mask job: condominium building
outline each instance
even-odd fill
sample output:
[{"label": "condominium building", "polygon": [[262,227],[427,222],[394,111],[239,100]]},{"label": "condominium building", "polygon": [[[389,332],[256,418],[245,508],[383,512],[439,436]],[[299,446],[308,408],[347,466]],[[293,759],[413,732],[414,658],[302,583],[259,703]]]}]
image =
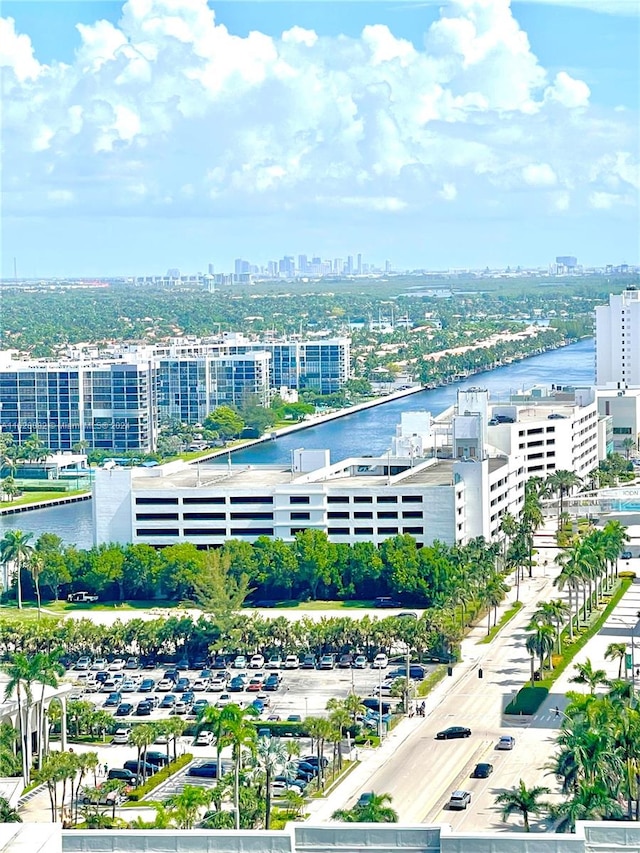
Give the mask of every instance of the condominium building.
[{"label": "condominium building", "polygon": [[47,446],[54,450],[69,450],[80,441],[86,441],[90,447],[119,451],[152,449],[155,443],[158,418],[156,402],[157,366],[147,359],[132,355],[119,359],[52,361],[39,360],[29,361],[12,359],[10,351],[0,352],[0,431],[11,434],[16,443],[22,443],[36,432]]},{"label": "condominium building", "polygon": [[619,387],[640,386],[640,291],[632,286],[619,294],[610,296],[608,305],[596,307],[596,382],[598,386],[605,386],[611,383],[619,383]]},{"label": "condominium building", "polygon": [[0,430],[11,434],[19,444],[35,432],[53,450],[70,450],[78,441],[86,441],[92,449],[153,451],[160,419],[176,419],[189,423],[200,423],[217,405],[241,406],[248,398],[266,407],[279,387],[301,390],[308,388],[322,394],[335,393],[350,376],[350,348],[348,338],[302,341],[256,341],[239,334],[227,334],[207,339],[177,339],[161,346],[122,344],[101,349],[95,346],[75,347],[57,361],[18,359],[9,351],[0,352]]}]

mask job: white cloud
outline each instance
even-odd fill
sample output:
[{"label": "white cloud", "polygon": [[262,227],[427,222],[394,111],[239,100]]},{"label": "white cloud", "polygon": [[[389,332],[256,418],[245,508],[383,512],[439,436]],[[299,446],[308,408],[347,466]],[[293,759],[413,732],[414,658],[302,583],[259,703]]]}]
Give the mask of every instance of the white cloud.
[{"label": "white cloud", "polygon": [[43,68],[35,59],[30,38],[26,35],[16,33],[14,20],[10,18],[0,18],[0,67],[10,68],[19,83],[37,78]]},{"label": "white cloud", "polygon": [[439,191],[438,194],[440,197],[446,201],[452,201],[456,199],[457,195],[457,189],[454,183],[445,183]]},{"label": "white cloud", "polygon": [[276,38],[254,31],[240,38],[218,23],[206,0],[128,0],[117,25],[102,21],[77,26],[81,41],[73,65],[39,65],[28,37],[16,34],[12,20],[0,22],[0,36],[8,95],[4,106],[5,166],[17,184],[14,197],[37,213],[40,197],[28,189],[41,181],[69,188],[68,205],[81,213],[84,209],[166,215],[168,210],[202,216],[223,211],[302,210],[312,203],[379,213],[444,209],[451,202],[470,210],[492,208],[510,214],[516,198],[562,212],[581,204],[607,209],[602,193],[628,197],[640,184],[633,113],[593,111],[588,85],[561,69],[550,78],[512,12],[509,0],[451,0],[426,32],[422,50],[374,22],[356,38],[325,36],[294,26]]},{"label": "white cloud", "polygon": [[63,203],[63,204],[72,202],[74,199],[74,195],[71,191],[67,190],[54,190],[47,192],[47,198],[51,201],[57,203]]},{"label": "white cloud", "polygon": [[533,163],[526,166],[522,169],[522,176],[525,183],[534,187],[549,187],[554,186],[557,182],[557,177],[552,167],[547,163]]},{"label": "white cloud", "polygon": [[596,209],[607,210],[611,208],[614,204],[620,200],[616,194],[606,192],[598,191],[590,194],[589,197],[589,202],[592,208]]},{"label": "white cloud", "polygon": [[554,100],[568,108],[585,107],[588,103],[590,95],[590,90],[587,84],[583,81],[572,78],[568,73],[561,71],[556,76],[552,86],[547,87],[544,94],[545,100]]}]

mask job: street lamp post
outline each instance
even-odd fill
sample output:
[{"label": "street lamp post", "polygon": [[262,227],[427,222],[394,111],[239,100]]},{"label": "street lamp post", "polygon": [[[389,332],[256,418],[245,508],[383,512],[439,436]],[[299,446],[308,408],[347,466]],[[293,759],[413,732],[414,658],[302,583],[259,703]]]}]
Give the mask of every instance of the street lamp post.
[{"label": "street lamp post", "polygon": [[378,711],[379,715],[378,720],[378,736],[381,743],[383,739],[383,729],[382,710],[383,706],[382,701],[382,668],[379,668],[378,671],[379,681],[378,688],[379,706]]}]

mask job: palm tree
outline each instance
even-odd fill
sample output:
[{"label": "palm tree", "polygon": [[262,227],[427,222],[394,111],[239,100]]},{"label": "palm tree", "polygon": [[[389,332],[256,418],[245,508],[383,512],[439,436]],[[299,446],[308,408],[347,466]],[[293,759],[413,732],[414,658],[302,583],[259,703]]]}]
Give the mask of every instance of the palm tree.
[{"label": "palm tree", "polygon": [[36,550],[34,549],[31,554],[28,561],[27,566],[33,580],[36,593],[38,619],[40,618],[41,614],[40,576],[44,568],[45,564],[44,556]]},{"label": "palm tree", "polygon": [[220,740],[222,746],[231,744],[234,763],[234,795],[235,829],[240,830],[240,804],[239,799],[240,773],[242,762],[243,752],[247,750],[252,754],[256,752],[257,740],[257,732],[252,720],[252,715],[248,715],[246,711],[235,705],[228,705],[223,710],[221,715],[224,732]]},{"label": "palm tree", "polygon": [[5,533],[3,538],[0,542],[0,562],[5,565],[11,563],[15,564],[16,570],[16,578],[17,600],[18,608],[22,610],[22,596],[21,571],[23,563],[30,558],[33,548],[30,544],[33,534],[29,532],[25,533],[19,530],[10,530]]},{"label": "palm tree", "polygon": [[621,680],[622,674],[622,667],[626,657],[626,643],[622,642],[615,642],[608,645],[604,655],[606,660],[618,660],[618,674],[617,678]]},{"label": "palm tree", "polygon": [[30,768],[28,758],[29,754],[28,745],[30,734],[28,730],[28,724],[30,708],[33,700],[32,692],[33,674],[31,659],[23,653],[16,653],[11,661],[0,665],[0,669],[7,677],[4,693],[4,702],[9,701],[15,693],[18,711],[18,716],[22,757],[22,766],[25,785],[30,783]]},{"label": "palm tree", "polygon": [[495,800],[496,804],[502,806],[501,813],[504,823],[513,814],[520,814],[523,819],[524,831],[530,832],[529,816],[539,814],[548,808],[547,804],[540,801],[540,797],[549,793],[550,789],[543,786],[534,786],[528,789],[521,778],[518,786],[497,795]]},{"label": "palm tree", "polygon": [[626,437],[622,442],[625,453],[625,458],[627,461],[629,460],[631,451],[637,449],[637,442],[631,437]]},{"label": "palm tree", "polygon": [[570,493],[572,489],[576,488],[582,485],[582,479],[573,471],[560,469],[556,471],[547,478],[545,485],[548,492],[559,495],[558,526],[560,530],[560,520],[563,514],[563,502],[564,496]]},{"label": "palm tree", "polygon": [[593,695],[597,686],[601,684],[607,684],[608,682],[606,671],[602,669],[594,669],[592,663],[588,657],[584,663],[576,663],[575,667],[577,674],[569,679],[570,682],[579,684],[588,685],[591,695]]},{"label": "palm tree", "polygon": [[332,819],[345,822],[388,823],[398,823],[398,813],[389,805],[393,799],[388,793],[378,794],[373,793],[367,803],[350,809],[339,809],[332,814]]},{"label": "palm tree", "polygon": [[187,784],[180,793],[176,794],[169,799],[168,803],[173,809],[173,817],[179,829],[192,829],[197,818],[200,809],[208,806],[211,802],[212,794],[210,790],[192,785]]},{"label": "palm tree", "polygon": [[281,771],[285,772],[290,762],[285,744],[279,738],[259,737],[257,745],[257,756],[259,764],[265,772],[265,830],[270,828],[272,790],[272,782],[274,775]]},{"label": "palm tree", "polygon": [[138,770],[142,769],[142,775],[144,780],[146,777],[146,753],[149,745],[153,743],[157,734],[157,730],[155,724],[141,724],[135,726],[132,730],[130,739],[130,743],[137,748],[138,754],[137,758]]},{"label": "palm tree", "polygon": [[44,727],[46,722],[46,716],[44,712],[44,703],[45,687],[57,687],[59,679],[65,672],[64,666],[59,662],[62,654],[62,649],[56,649],[49,653],[37,652],[32,661],[31,667],[34,680],[41,684],[41,692],[38,710],[38,768],[41,768],[47,739],[45,735]]},{"label": "palm tree", "polygon": [[599,781],[591,784],[584,782],[580,783],[572,798],[562,803],[557,807],[551,810],[552,817],[559,821],[556,828],[560,832],[574,832],[576,820],[603,820],[621,818],[623,813],[620,805],[612,795],[605,784]]},{"label": "palm tree", "polygon": [[533,655],[537,654],[540,661],[540,676],[544,677],[544,665],[546,658],[550,655],[553,650],[555,642],[555,630],[551,625],[540,623],[535,626],[534,632],[527,637],[525,644],[527,650],[532,657],[532,687],[533,685]]}]

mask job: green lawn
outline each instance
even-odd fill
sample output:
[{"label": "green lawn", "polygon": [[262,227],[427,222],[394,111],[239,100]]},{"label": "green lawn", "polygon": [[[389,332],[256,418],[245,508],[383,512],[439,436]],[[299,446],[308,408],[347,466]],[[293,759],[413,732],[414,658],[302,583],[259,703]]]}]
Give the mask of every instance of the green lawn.
[{"label": "green lawn", "polygon": [[274,609],[293,609],[313,611],[340,609],[368,609],[372,608],[374,603],[372,600],[326,601],[309,601],[303,602],[282,600],[277,602]]},{"label": "green lawn", "polygon": [[81,489],[79,490],[59,491],[36,491],[27,493],[22,496],[11,501],[3,501],[0,505],[0,509],[5,509],[37,503],[48,500],[65,498],[85,494],[90,494],[90,490]]},{"label": "green lawn", "polygon": [[[100,601],[93,603],[70,603],[65,601],[49,602],[43,605],[43,610],[55,615],[68,613],[74,611],[137,611],[142,610],[149,611],[155,609],[180,609],[180,604],[175,602],[168,601],[138,600],[133,601],[117,602]],[[36,607],[30,601],[29,607]]]},{"label": "green lawn", "polygon": [[486,644],[491,642],[498,633],[519,611],[522,607],[522,602],[516,601],[502,616],[496,625],[492,626],[489,633],[482,639],[478,641],[478,644]]}]

